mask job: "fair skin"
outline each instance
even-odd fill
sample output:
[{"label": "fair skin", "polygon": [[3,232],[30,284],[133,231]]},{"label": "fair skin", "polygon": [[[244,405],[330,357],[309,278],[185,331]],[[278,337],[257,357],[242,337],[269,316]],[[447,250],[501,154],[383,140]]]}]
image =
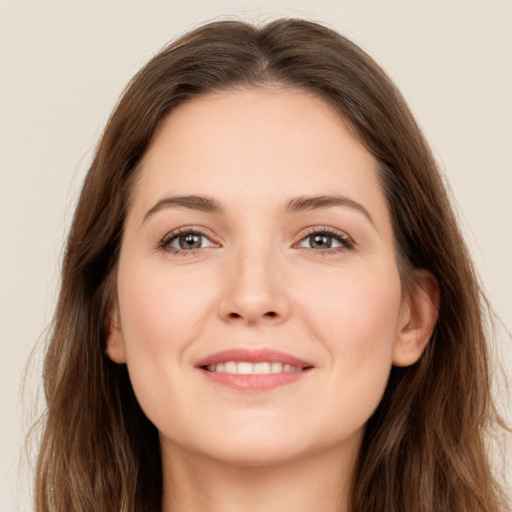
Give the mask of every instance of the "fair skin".
[{"label": "fair skin", "polygon": [[330,105],[307,93],[276,88],[264,88],[207,94],[178,107],[161,125],[146,155],[133,192],[124,229],[117,279],[117,304],[112,313],[107,353],[115,362],[127,364],[135,393],[146,415],[159,429],[164,476],[164,509],[210,512],[294,510],[300,512],[346,510],[350,475],[360,446],[364,425],[382,398],[392,364],[407,366],[417,361],[430,337],[436,318],[437,290],[433,276],[424,271],[416,272],[417,283],[407,297],[403,296],[389,212],[378,180],[374,158],[353,136]]}]

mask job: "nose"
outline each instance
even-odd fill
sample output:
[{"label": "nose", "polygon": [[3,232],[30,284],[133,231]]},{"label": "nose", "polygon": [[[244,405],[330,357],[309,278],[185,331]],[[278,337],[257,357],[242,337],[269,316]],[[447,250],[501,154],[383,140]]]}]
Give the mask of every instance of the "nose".
[{"label": "nose", "polygon": [[224,321],[243,323],[249,325],[281,323],[287,319],[290,313],[289,290],[287,286],[283,269],[276,256],[269,252],[264,254],[239,255],[235,261],[229,263],[229,268],[225,282],[223,295],[219,304],[219,314]]}]

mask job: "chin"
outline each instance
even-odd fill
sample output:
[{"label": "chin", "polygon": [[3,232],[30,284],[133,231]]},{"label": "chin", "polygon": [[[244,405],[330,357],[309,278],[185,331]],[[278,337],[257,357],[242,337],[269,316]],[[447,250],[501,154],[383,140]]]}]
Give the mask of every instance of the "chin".
[{"label": "chin", "polygon": [[274,442],[270,445],[253,441],[252,443],[248,443],[244,446],[240,445],[235,446],[231,445],[224,450],[219,449],[211,450],[209,456],[211,459],[228,467],[249,468],[266,468],[282,466],[300,459],[308,455],[305,450],[297,449],[290,449],[282,446],[276,447]]},{"label": "chin", "polygon": [[359,449],[362,429],[341,437],[339,432],[334,437],[331,432],[319,432],[318,428],[308,431],[303,424],[299,424],[294,427],[281,423],[276,429],[268,425],[260,425],[256,424],[243,426],[238,425],[236,429],[215,429],[205,436],[204,430],[200,436],[186,440],[171,441],[172,444],[203,459],[205,458],[228,467],[266,468],[281,466],[328,452],[337,453],[348,452],[352,454]]}]

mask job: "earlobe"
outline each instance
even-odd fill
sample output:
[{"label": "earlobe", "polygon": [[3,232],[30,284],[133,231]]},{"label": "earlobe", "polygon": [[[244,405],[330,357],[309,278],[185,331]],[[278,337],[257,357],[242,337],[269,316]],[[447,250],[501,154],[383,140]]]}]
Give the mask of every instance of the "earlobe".
[{"label": "earlobe", "polygon": [[105,321],[106,337],[107,337],[106,344],[106,353],[111,360],[119,364],[126,363],[126,357],[124,339],[119,320],[119,315],[116,307],[115,306],[108,316]]},{"label": "earlobe", "polygon": [[414,273],[414,284],[402,307],[399,329],[393,351],[393,365],[398,366],[409,366],[417,362],[421,356],[431,337],[437,320],[440,302],[439,284],[431,272],[423,269],[416,269]]}]

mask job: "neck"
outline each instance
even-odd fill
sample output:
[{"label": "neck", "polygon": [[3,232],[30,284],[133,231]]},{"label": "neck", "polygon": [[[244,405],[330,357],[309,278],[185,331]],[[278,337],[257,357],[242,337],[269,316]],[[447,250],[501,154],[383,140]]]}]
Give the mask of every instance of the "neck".
[{"label": "neck", "polygon": [[358,453],[354,450],[350,452],[333,449],[328,452],[270,466],[250,467],[225,463],[184,452],[173,447],[171,456],[164,456],[170,451],[163,448],[163,475],[164,479],[163,512],[179,511],[196,512],[274,512],[286,510],[297,512],[346,512],[348,508],[348,496],[350,488],[350,476]]}]

